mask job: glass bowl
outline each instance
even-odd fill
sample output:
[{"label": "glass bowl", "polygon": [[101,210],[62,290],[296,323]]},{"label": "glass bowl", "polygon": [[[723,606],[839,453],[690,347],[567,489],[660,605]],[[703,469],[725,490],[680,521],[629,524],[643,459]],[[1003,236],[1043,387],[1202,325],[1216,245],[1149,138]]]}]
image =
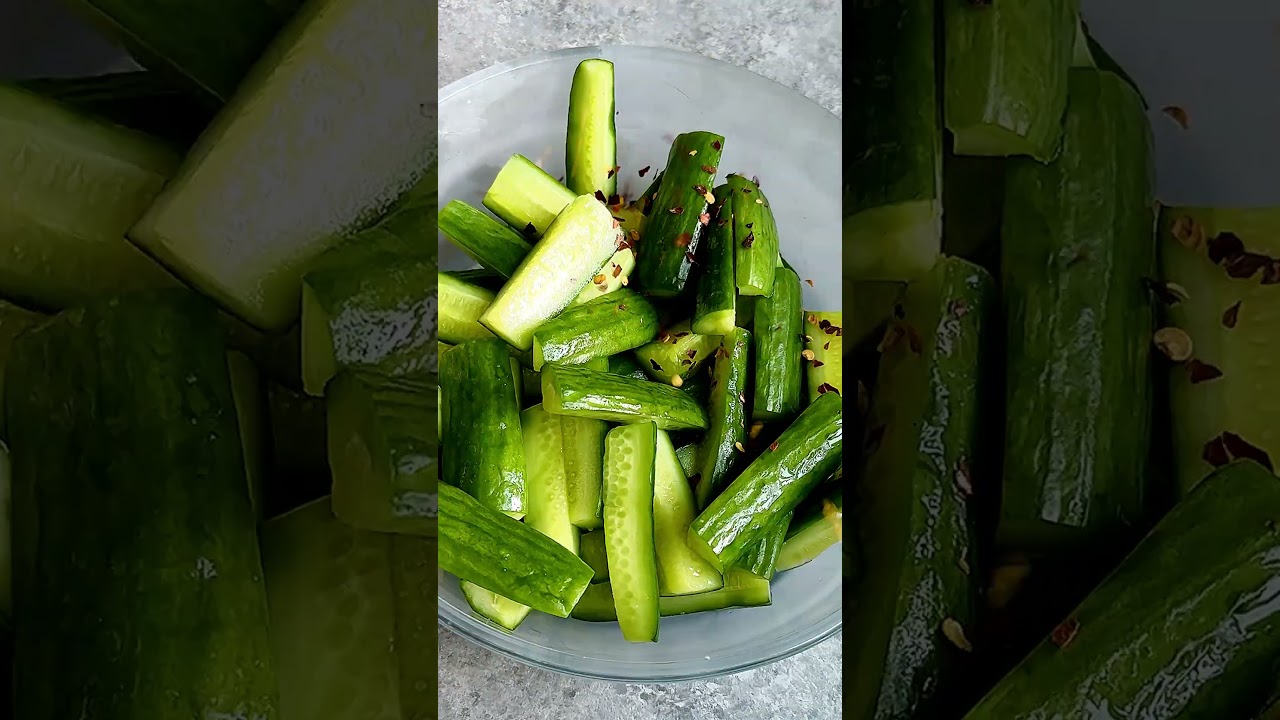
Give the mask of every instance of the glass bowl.
[{"label": "glass bowl", "polygon": [[[804,280],[805,308],[834,310],[841,308],[840,241],[841,122],[836,116],[793,90],[738,67],[693,54],[667,49],[616,46],[567,49],[500,64],[453,83],[439,92],[440,152],[440,203],[460,199],[477,207],[502,164],[515,152],[527,156],[556,178],[563,175],[568,96],[574,69],[581,60],[599,56],[615,63],[619,182],[619,193],[632,197],[644,190],[665,161],[675,133],[697,130],[715,131],[726,138],[719,176],[732,172],[758,176],[775,213],[784,254]],[[838,632],[842,624],[840,548],[835,546],[807,565],[779,574],[774,581],[772,606],[662,618],[658,643],[625,643],[616,624],[561,619],[535,612],[512,634],[499,629],[471,613],[454,576],[440,572],[439,618],[442,625],[477,644],[534,666],[580,676],[617,681],[668,682],[729,674],[776,661],[814,645]],[[475,264],[441,235],[438,242],[442,269],[463,269]],[[645,165],[654,168],[642,180],[637,171]]]}]

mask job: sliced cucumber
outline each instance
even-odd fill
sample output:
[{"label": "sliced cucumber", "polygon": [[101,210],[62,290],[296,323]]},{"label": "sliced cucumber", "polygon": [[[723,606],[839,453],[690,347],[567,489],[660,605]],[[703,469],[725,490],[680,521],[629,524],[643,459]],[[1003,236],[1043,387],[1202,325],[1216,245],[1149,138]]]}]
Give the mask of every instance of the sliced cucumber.
[{"label": "sliced cucumber", "polygon": [[[726,572],[724,587],[713,591],[689,595],[664,597],[659,597],[659,614],[664,617],[703,612],[709,612],[738,607],[752,607],[767,606],[771,604],[771,586],[769,581],[738,568],[731,568]],[[592,622],[616,622],[617,618],[610,582],[602,582],[588,587],[571,614],[576,619]]]},{"label": "sliced cucumber", "polygon": [[766,580],[771,580],[775,574],[778,560],[793,513],[788,513],[765,532],[760,539],[748,546],[735,562],[735,566]]},{"label": "sliced cucumber", "polygon": [[574,74],[570,93],[566,147],[566,183],[570,191],[578,195],[591,195],[599,191],[607,198],[616,194],[617,180],[614,81],[614,68],[611,62],[601,59],[587,59],[578,64]]},{"label": "sliced cucumber", "polygon": [[538,405],[523,411],[520,416],[524,447],[527,506],[525,518],[526,523],[575,553],[579,551],[579,531],[570,520],[568,491],[561,434],[560,417],[548,413]]},{"label": "sliced cucumber", "polygon": [[833,545],[842,541],[842,490],[837,487],[832,493],[821,497],[796,512],[786,534],[785,541],[778,556],[776,570],[783,571],[797,567],[813,560]]},{"label": "sliced cucumber", "polygon": [[632,353],[623,353],[609,358],[609,367],[608,371],[612,374],[644,380],[649,379],[649,375],[642,369]]},{"label": "sliced cucumber", "polygon": [[657,435],[655,462],[653,517],[659,591],[662,596],[682,595],[705,592],[721,588],[723,579],[718,571],[688,546],[688,529],[697,513],[697,507],[692,490],[667,433],[660,430]]},{"label": "sliced cucumber", "polygon": [[704,335],[725,335],[735,326],[737,289],[734,261],[735,253],[733,212],[735,198],[727,185],[722,185],[713,191],[717,201],[713,208],[713,227],[706,239],[705,260],[698,282],[695,303],[695,313],[691,327],[694,332]]},{"label": "sliced cucumber", "polygon": [[693,443],[682,446],[676,450],[676,455],[681,467],[687,478],[693,478],[698,472],[699,445]]},{"label": "sliced cucumber", "polygon": [[772,295],[758,300],[755,307],[754,334],[755,376],[753,389],[752,418],[758,420],[773,420],[792,417],[800,410],[802,382],[806,365],[812,366],[802,358],[803,318],[801,281],[795,272],[786,268],[778,268],[774,279]]},{"label": "sliced cucumber", "polygon": [[842,312],[827,312],[805,311],[803,331],[805,349],[813,353],[813,358],[804,360],[806,382],[809,402],[813,402],[818,396],[826,392],[833,392],[840,394],[843,390],[842,372],[843,342]]},{"label": "sliced cucumber", "polygon": [[541,238],[562,210],[574,200],[576,194],[562,185],[526,157],[516,154],[511,157],[499,172],[483,199],[483,205],[514,229],[530,240]]},{"label": "sliced cucumber", "polygon": [[594,300],[602,296],[613,292],[626,285],[635,267],[636,259],[635,252],[629,247],[623,247],[614,254],[599,270],[591,279],[590,283],[583,288],[574,300],[574,304],[580,304]]},{"label": "sliced cucumber", "polygon": [[438,339],[447,343],[456,344],[471,340],[495,337],[479,321],[480,317],[492,303],[495,297],[493,292],[460,279],[451,273],[437,272],[438,310]]},{"label": "sliced cucumber", "polygon": [[580,539],[579,555],[594,571],[593,583],[607,581],[609,577],[605,536],[603,529],[584,533]]},{"label": "sliced cucumber", "polygon": [[452,200],[439,211],[439,230],[452,242],[483,267],[508,279],[532,248],[531,244],[518,233],[479,210],[459,200]]},{"label": "sliced cucumber", "polygon": [[677,376],[682,381],[687,380],[695,374],[712,355],[721,342],[719,336],[708,336],[693,332],[690,320],[684,320],[661,332],[656,339],[637,349],[635,355],[642,369],[654,380],[671,385],[675,384]]},{"label": "sliced cucumber", "polygon": [[280,330],[292,324],[299,312],[302,274],[313,259],[340,240],[373,223],[414,186],[435,195],[436,119],[423,111],[423,99],[431,97],[429,74],[420,70],[433,64],[436,7],[414,0],[388,0],[373,15],[362,0],[319,0],[306,4],[258,62],[254,70],[185,159],[183,166],[128,236],[181,277],[251,324],[263,329]]},{"label": "sliced cucumber", "polygon": [[739,293],[748,296],[768,296],[772,294],[775,275],[780,262],[778,229],[768,201],[758,185],[743,176],[734,174],[726,178],[727,189],[733,197],[731,223],[733,227],[736,283]]},{"label": "sliced cucumber", "polygon": [[599,358],[606,359],[610,356],[637,348],[651,341],[658,333],[658,312],[644,297],[632,291],[622,289],[586,303],[570,307],[535,330],[533,334],[532,358],[534,370],[540,370],[545,362],[576,364]]},{"label": "sliced cucumber", "polygon": [[658,638],[659,592],[657,565],[655,555],[653,506],[657,427],[652,422],[616,427],[607,434],[604,464],[604,532],[615,608],[624,639],[630,642],[656,642]]},{"label": "sliced cucumber", "polygon": [[698,509],[704,509],[725,485],[731,473],[742,461],[744,443],[747,439],[747,413],[746,400],[750,379],[751,332],[736,327],[729,335],[724,336],[715,356],[709,402],[710,427],[701,445],[700,471],[696,491]]},{"label": "sliced cucumber", "polygon": [[693,267],[693,261],[702,237],[708,229],[700,220],[715,200],[710,190],[714,187],[724,141],[723,137],[713,133],[699,131],[679,135],[674,139],[660,186],[644,228],[641,241],[645,251],[637,258],[636,280],[641,291],[654,297],[673,297],[683,292]]},{"label": "sliced cucumber", "polygon": [[519,350],[529,350],[533,343],[533,332],[542,324],[564,310],[590,281],[596,271],[615,253],[621,236],[607,208],[593,197],[584,195],[571,202],[562,212],[480,317],[480,323]]},{"label": "sliced cucumber", "polygon": [[568,511],[571,522],[577,527],[588,530],[600,528],[603,523],[603,509],[602,492],[604,441],[608,426],[605,420],[559,415],[568,499]]},{"label": "sliced cucumber", "polygon": [[499,594],[467,581],[460,581],[460,587],[467,602],[474,612],[505,630],[513,631],[525,620],[531,611],[530,607],[506,598]]},{"label": "sliced cucumber", "polygon": [[544,366],[541,376],[544,409],[554,414],[597,419],[620,423],[635,423],[656,422],[661,429],[704,429],[709,425],[706,411],[690,396],[670,386],[590,370],[577,366]]}]

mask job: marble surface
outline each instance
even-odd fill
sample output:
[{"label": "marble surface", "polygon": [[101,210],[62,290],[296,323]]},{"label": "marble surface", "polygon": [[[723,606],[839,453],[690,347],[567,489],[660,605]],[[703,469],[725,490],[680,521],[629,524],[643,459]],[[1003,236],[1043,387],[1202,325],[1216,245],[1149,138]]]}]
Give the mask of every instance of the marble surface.
[{"label": "marble surface", "polygon": [[[839,115],[841,111],[841,5],[833,0],[786,0],[689,2],[603,2],[588,0],[441,0],[440,9],[439,87],[489,66],[544,50],[602,44],[667,46],[693,51],[738,65],[796,89]],[[440,719],[454,720],[830,720],[841,718],[841,639],[839,635],[810,650],[766,667],[709,681],[664,685],[613,684],[569,677],[529,667],[477,647],[442,629],[439,654]]]}]

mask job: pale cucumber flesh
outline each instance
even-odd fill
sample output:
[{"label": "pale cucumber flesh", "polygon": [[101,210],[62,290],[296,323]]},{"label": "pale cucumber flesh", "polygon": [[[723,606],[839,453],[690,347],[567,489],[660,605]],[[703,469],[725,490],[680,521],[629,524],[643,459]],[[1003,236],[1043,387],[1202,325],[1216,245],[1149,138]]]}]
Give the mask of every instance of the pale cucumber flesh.
[{"label": "pale cucumber flesh", "polygon": [[684,595],[712,591],[722,586],[724,580],[716,569],[691,550],[688,544],[689,527],[697,513],[694,495],[667,432],[658,430],[654,474],[653,527],[659,589],[661,596]]},{"label": "pale cucumber flesh", "polygon": [[619,426],[607,434],[604,467],[604,527],[610,580],[613,590],[615,608],[624,639],[630,642],[656,642],[658,634],[659,594],[654,547],[653,499],[656,428],[652,423]]}]

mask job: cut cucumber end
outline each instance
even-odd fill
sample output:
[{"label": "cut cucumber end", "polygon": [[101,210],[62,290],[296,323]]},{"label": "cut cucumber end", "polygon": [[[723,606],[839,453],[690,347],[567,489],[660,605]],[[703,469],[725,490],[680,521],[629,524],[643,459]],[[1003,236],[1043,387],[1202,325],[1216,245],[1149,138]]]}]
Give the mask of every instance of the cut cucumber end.
[{"label": "cut cucumber end", "polygon": [[724,310],[713,312],[698,318],[692,323],[692,331],[700,335],[717,336],[722,336],[731,332],[736,325],[736,310]]},{"label": "cut cucumber end", "polygon": [[616,164],[615,102],[614,91],[614,68],[611,62],[601,59],[589,59],[581,62],[576,68],[571,85],[566,146],[566,185],[576,194],[592,194],[598,191],[607,196],[615,195],[617,189]]},{"label": "cut cucumber end", "polygon": [[688,544],[690,548],[719,572],[723,574],[725,570],[725,566],[720,557],[702,537],[692,528],[691,528],[688,534]]},{"label": "cut cucumber end", "polygon": [[965,156],[1005,157],[1025,155],[1042,162],[1048,162],[1056,152],[1056,146],[1044,147],[1032,142],[1028,138],[1000,125],[989,123],[984,123],[964,127],[952,128],[954,143],[953,147],[955,154]]},{"label": "cut cucumber end", "polygon": [[843,530],[842,509],[828,500],[824,500],[820,519],[816,520],[786,540],[778,556],[776,570],[780,572],[798,567],[815,559],[829,548],[841,542]]},{"label": "cut cucumber end", "polygon": [[931,270],[941,253],[941,202],[930,200],[910,202],[870,209],[846,218],[843,224],[844,273],[855,280],[908,281],[919,278]]},{"label": "cut cucumber end", "polygon": [[482,200],[482,204],[514,229],[530,240],[539,238],[546,232],[557,216],[576,196],[573,192],[561,184],[526,157],[516,153],[504,164]]},{"label": "cut cucumber end", "polygon": [[304,390],[307,394],[318,397],[323,396],[326,384],[337,372],[333,338],[328,316],[311,287],[304,283],[302,295],[301,340],[301,361]]},{"label": "cut cucumber end", "polygon": [[466,600],[474,612],[506,632],[515,631],[530,613],[531,608],[511,600],[468,581],[461,581],[460,586]]}]

